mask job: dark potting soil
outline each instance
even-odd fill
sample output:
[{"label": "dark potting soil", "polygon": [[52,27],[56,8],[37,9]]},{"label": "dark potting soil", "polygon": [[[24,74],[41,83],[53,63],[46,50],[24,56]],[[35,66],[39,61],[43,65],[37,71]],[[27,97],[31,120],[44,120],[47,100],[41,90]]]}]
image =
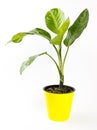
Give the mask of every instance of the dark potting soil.
[{"label": "dark potting soil", "polygon": [[74,88],[66,85],[62,86],[64,87],[59,87],[59,85],[50,85],[52,86],[48,86],[43,89],[46,91],[52,93],[61,94],[74,92],[76,90]]}]

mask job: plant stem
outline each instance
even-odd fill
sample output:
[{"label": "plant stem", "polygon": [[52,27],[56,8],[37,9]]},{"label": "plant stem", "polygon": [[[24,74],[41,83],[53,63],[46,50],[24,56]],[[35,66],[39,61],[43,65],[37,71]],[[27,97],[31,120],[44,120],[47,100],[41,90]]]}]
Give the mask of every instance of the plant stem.
[{"label": "plant stem", "polygon": [[59,68],[59,75],[60,79],[59,83],[59,87],[62,88],[64,83],[64,74],[62,60],[62,48],[61,43],[58,47],[57,49],[55,45],[53,45],[53,46],[57,54],[58,58],[59,66],[58,64]]},{"label": "plant stem", "polygon": [[62,66],[62,52],[60,51],[62,51],[61,47],[62,49],[61,45],[58,46],[58,50],[54,44],[53,46],[57,54],[59,63],[59,75],[60,79],[59,83],[59,87],[62,88],[64,83],[64,74]]},{"label": "plant stem", "polygon": [[58,57],[58,51],[57,47],[53,44],[52,44],[57,54]]},{"label": "plant stem", "polygon": [[56,52],[58,57],[59,65],[58,65],[54,59],[53,60],[53,56],[52,58],[49,54],[47,54],[55,63],[57,67],[59,74],[60,79],[59,83],[59,87],[62,88],[64,83],[64,67],[67,55],[69,50],[69,46],[68,46],[64,57],[62,61],[62,45],[59,45],[58,48],[58,50],[54,44],[53,46]]},{"label": "plant stem", "polygon": [[60,78],[59,87],[62,88],[64,83],[64,74],[62,61],[62,48],[61,50],[62,46],[60,44],[59,47],[59,55],[58,56],[59,62],[60,74]]},{"label": "plant stem", "polygon": [[62,72],[64,72],[65,60],[66,62],[67,55],[69,50],[69,46],[68,46],[63,60],[62,68]]},{"label": "plant stem", "polygon": [[59,74],[60,76],[60,69],[57,63],[54,59],[50,54],[46,52],[45,54],[48,56],[49,56],[49,57],[55,64],[57,68]]}]

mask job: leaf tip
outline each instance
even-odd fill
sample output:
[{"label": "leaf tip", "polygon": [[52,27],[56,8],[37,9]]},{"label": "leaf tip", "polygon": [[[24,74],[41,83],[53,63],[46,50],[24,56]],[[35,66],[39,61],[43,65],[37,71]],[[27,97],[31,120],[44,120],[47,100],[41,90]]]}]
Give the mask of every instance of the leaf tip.
[{"label": "leaf tip", "polygon": [[20,67],[20,72],[19,70],[20,75],[22,75],[22,71],[23,72],[21,68]]}]

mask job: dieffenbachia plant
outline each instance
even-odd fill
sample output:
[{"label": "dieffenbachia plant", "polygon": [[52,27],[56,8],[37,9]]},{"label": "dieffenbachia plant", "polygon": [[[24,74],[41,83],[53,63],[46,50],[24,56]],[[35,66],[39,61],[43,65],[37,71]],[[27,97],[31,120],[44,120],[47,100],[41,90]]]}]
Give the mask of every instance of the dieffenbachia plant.
[{"label": "dieffenbachia plant", "polygon": [[[54,57],[47,52],[43,52],[39,54],[37,54],[28,58],[27,60],[23,62],[22,66],[20,68],[20,74],[30,65],[31,65],[36,58],[43,55],[47,55],[55,64],[57,68],[59,75],[60,79],[59,86],[60,87],[62,88],[64,83],[64,66],[68,52],[70,47],[74,42],[82,33],[85,28],[86,28],[89,18],[89,14],[88,9],[83,10],[79,16],[77,18],[73,24],[69,27],[70,23],[70,21],[69,17],[66,19],[65,20],[64,13],[64,12],[58,8],[53,8],[46,13],[45,17],[45,21],[47,28],[55,34],[55,37],[52,38],[49,32],[41,28],[36,28],[30,31],[26,32],[21,32],[16,34],[12,37],[11,42],[18,43],[20,43],[23,39],[25,36],[30,35],[39,35],[47,39],[52,46],[56,52],[58,59],[58,61],[56,61]],[[63,55],[62,50],[63,46],[65,46],[66,47],[66,51]],[[65,37],[64,39],[64,36],[65,33],[67,33]],[[65,45],[62,46],[62,44],[63,44]]]}]

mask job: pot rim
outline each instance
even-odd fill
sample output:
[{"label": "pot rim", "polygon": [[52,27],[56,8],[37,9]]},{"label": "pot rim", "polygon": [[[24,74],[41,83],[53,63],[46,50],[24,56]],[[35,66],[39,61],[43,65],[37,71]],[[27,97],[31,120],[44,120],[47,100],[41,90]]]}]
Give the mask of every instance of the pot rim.
[{"label": "pot rim", "polygon": [[53,84],[55,85],[50,85],[43,87],[43,90],[48,93],[55,94],[67,94],[75,92],[77,90],[75,88],[68,85],[62,85],[68,87],[72,89],[72,92],[64,93],[56,93],[48,92],[46,89],[50,87],[56,87],[54,86],[59,87],[59,85],[57,84]]}]

